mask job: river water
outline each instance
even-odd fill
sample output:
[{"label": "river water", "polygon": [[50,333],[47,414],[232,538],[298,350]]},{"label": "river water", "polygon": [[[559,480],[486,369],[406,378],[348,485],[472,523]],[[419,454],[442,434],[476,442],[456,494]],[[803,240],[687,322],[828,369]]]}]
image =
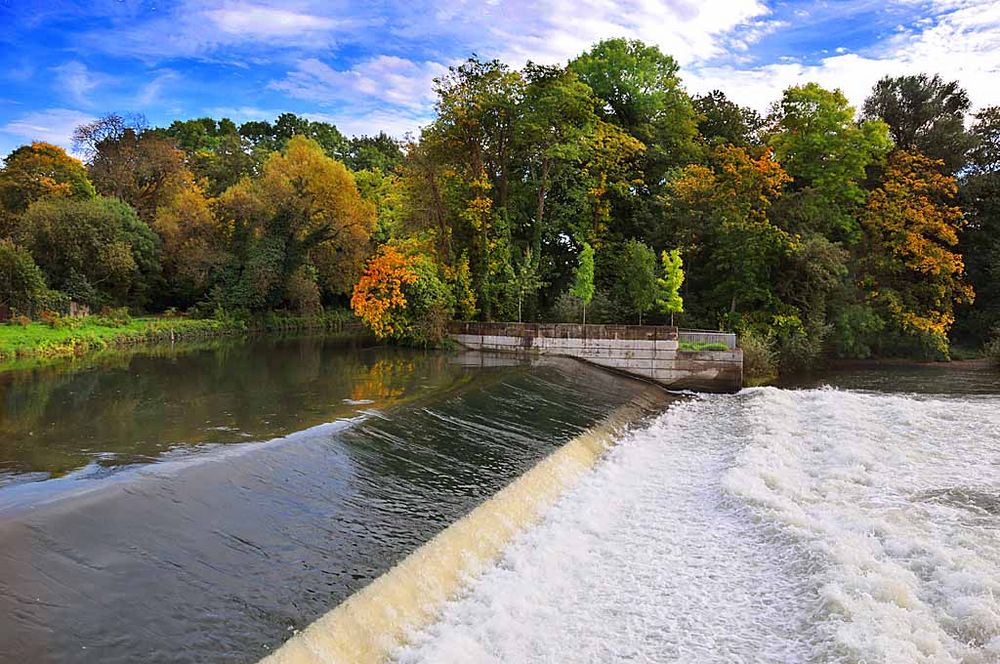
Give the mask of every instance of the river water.
[{"label": "river water", "polygon": [[[366,584],[567,441],[639,394],[641,385],[568,360],[527,365],[505,357],[417,353],[311,339],[238,344],[160,355],[119,356],[87,366],[2,375],[0,436],[0,662],[254,661]],[[399,662],[1000,662],[1000,376],[983,366],[929,366],[844,371],[733,395],[685,395],[625,433],[613,449],[439,613],[394,654]]]},{"label": "river water", "polygon": [[642,385],[568,360],[529,365],[508,358],[411,352],[318,339],[219,344],[191,351],[104,357],[84,366],[47,368],[0,376],[0,461],[4,486],[0,487],[0,662],[252,662],[260,658],[573,437],[636,394]]},{"label": "river water", "polygon": [[493,567],[476,579],[464,595],[446,606],[439,622],[420,632],[397,654],[401,662],[964,662],[1000,662],[1000,379],[985,367],[955,369],[930,366],[842,372],[798,384],[798,389],[758,388],[732,396],[700,396],[675,404],[648,426],[629,434],[582,483],[566,495],[539,525],[520,536]]}]

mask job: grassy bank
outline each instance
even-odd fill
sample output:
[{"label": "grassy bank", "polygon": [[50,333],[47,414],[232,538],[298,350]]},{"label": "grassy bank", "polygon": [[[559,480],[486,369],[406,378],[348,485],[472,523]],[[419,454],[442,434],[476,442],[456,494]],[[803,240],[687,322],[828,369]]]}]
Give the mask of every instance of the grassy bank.
[{"label": "grassy bank", "polygon": [[38,322],[22,325],[16,324],[0,325],[0,364],[7,364],[30,358],[52,358],[73,356],[96,351],[149,344],[168,343],[268,331],[324,330],[339,331],[355,326],[341,311],[317,316],[287,316],[274,314],[258,319],[196,319],[180,317],[147,317],[113,322],[98,316],[75,319],[65,319],[54,325]]}]

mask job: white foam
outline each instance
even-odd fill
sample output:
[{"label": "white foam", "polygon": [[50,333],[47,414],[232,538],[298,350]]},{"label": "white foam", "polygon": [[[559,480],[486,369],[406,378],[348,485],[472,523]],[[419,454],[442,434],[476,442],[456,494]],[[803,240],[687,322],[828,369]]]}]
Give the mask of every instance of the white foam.
[{"label": "white foam", "polygon": [[446,606],[438,623],[414,636],[410,645],[397,653],[401,662],[588,662],[592,661],[775,662],[1000,662],[1000,519],[989,500],[1000,496],[1000,398],[925,399],[824,390],[790,392],[763,387],[734,397],[704,397],[676,405],[645,430],[632,433],[577,487],[554,506],[542,523],[514,540],[499,563],[471,582],[467,593]]}]

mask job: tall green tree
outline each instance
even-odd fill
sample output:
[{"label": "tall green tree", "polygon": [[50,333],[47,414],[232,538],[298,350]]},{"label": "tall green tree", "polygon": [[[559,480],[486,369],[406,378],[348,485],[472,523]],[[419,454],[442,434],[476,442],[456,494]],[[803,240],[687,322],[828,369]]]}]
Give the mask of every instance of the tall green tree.
[{"label": "tall green tree", "polygon": [[654,251],[643,243],[633,238],[624,244],[620,269],[620,290],[629,309],[638,316],[638,324],[642,325],[642,316],[653,307],[657,296],[656,269],[656,256]]},{"label": "tall green tree", "polygon": [[954,173],[963,167],[966,161],[966,153],[976,141],[965,129],[965,117],[971,107],[967,92],[955,81],[946,82],[939,75],[913,75],[881,78],[863,105],[863,118],[885,121],[897,149],[911,152],[917,151],[933,159],[942,161],[944,170],[949,173]]},{"label": "tall green tree", "polygon": [[697,124],[700,135],[707,142],[713,145],[728,144],[745,147],[759,143],[759,135],[764,126],[764,121],[758,113],[751,108],[739,106],[733,102],[720,90],[714,90],[708,94],[694,97],[692,101],[694,109],[697,114]]},{"label": "tall green tree", "polygon": [[583,313],[583,323],[586,324],[586,310],[595,295],[594,270],[595,266],[595,253],[593,248],[589,243],[584,242],[578,257],[578,263],[574,275],[574,279],[570,294],[581,301]]},{"label": "tall green tree", "polygon": [[679,293],[684,281],[683,261],[679,249],[673,249],[669,251],[665,250],[661,253],[662,276],[657,278],[656,285],[657,285],[656,304],[661,313],[670,315],[671,325],[674,325],[674,314],[683,312],[683,299]]},{"label": "tall green tree", "polygon": [[810,230],[822,233],[826,236],[856,240],[860,237],[856,213],[867,197],[863,185],[868,167],[882,161],[891,148],[887,125],[880,120],[867,120],[859,124],[854,121],[855,111],[840,90],[827,90],[814,83],[788,88],[774,109],[768,143],[773,149],[777,160],[793,179],[792,183],[798,208],[789,220],[792,231]]},{"label": "tall green tree", "polygon": [[973,306],[959,310],[956,328],[966,343],[977,345],[1000,329],[1000,107],[986,107],[977,113],[971,131],[976,143],[970,153],[970,162],[960,181],[960,197],[967,224],[960,234],[960,250],[965,260],[968,277],[976,292],[976,300]]}]

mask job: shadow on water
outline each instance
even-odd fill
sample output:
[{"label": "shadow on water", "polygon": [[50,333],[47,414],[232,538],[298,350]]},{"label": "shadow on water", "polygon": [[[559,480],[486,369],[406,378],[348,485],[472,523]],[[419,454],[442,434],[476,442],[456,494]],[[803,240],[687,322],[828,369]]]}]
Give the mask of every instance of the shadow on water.
[{"label": "shadow on water", "polygon": [[[638,393],[642,385],[566,360],[531,365],[474,354],[452,355],[355,346],[318,339],[235,344],[168,357],[133,356],[77,372],[46,371],[4,377],[0,453],[10,483],[0,490],[0,661],[131,662],[254,661],[385,570],[553,450]],[[94,472],[94,464],[122,470]]]}]

